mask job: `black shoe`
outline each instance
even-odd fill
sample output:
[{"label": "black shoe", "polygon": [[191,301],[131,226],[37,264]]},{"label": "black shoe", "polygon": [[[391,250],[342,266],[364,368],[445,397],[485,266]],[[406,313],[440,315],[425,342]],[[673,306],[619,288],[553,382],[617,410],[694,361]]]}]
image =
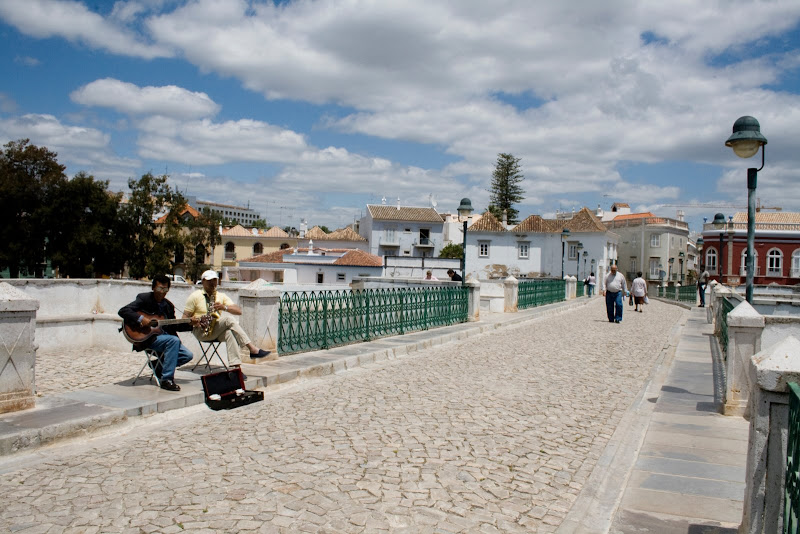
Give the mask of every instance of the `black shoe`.
[{"label": "black shoe", "polygon": [[181,387],[173,382],[175,381],[169,380],[163,380],[160,385],[161,389],[167,390],[170,391],[180,391]]},{"label": "black shoe", "polygon": [[272,352],[270,351],[265,350],[261,349],[258,349],[260,350],[256,353],[251,353],[250,356],[251,358],[256,359],[262,358],[267,356]]}]

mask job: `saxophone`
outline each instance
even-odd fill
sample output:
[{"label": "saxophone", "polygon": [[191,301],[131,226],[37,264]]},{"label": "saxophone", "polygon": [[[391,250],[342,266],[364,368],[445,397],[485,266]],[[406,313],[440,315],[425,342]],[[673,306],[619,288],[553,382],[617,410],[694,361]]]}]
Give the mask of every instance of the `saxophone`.
[{"label": "saxophone", "polygon": [[201,327],[203,336],[209,336],[217,320],[221,314],[217,309],[212,311],[212,307],[216,300],[216,290],[210,295],[205,294],[205,298],[207,307],[207,312],[201,319]]}]

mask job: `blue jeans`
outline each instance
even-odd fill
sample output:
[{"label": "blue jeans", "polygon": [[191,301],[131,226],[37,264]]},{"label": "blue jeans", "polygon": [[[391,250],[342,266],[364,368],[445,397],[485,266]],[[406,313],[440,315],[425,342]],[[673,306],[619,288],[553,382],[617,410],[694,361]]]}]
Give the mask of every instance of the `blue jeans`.
[{"label": "blue jeans", "polygon": [[609,321],[621,321],[623,314],[623,295],[621,291],[615,293],[607,291],[605,296],[606,302],[607,316]]},{"label": "blue jeans", "polygon": [[154,350],[163,354],[161,380],[174,380],[174,375],[176,367],[181,366],[189,362],[193,359],[193,353],[182,344],[179,337],[167,334],[159,334],[154,340],[150,347]]},{"label": "blue jeans", "polygon": [[700,302],[700,305],[703,306],[705,305],[705,285],[700,283],[698,283],[698,290]]},{"label": "blue jeans", "polygon": [[589,284],[587,285],[588,291],[587,295],[590,297],[592,296],[594,291],[595,285],[593,284]]}]

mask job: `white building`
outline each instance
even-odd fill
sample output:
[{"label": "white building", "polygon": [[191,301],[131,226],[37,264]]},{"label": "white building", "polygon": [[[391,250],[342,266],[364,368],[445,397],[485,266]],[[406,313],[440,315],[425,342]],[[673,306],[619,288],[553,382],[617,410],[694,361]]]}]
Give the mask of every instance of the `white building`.
[{"label": "white building", "polygon": [[275,283],[318,285],[337,285],[348,286],[355,278],[372,276],[379,277],[383,275],[383,263],[381,258],[361,250],[330,249],[315,247],[312,241],[308,249],[287,249],[247,259],[239,263],[237,279],[243,281],[251,281],[259,279]]},{"label": "white building", "polygon": [[398,206],[378,205],[367,205],[367,214],[359,222],[359,234],[369,241],[369,253],[382,256],[437,257],[444,244],[443,225],[443,217],[430,207],[409,207],[397,205]]},{"label": "white building", "polygon": [[228,219],[236,222],[246,227],[252,227],[255,222],[261,218],[261,213],[248,207],[243,207],[223,204],[199,200],[194,196],[187,196],[187,203],[198,211],[202,213],[204,208],[208,208],[211,212]]},{"label": "white building", "polygon": [[468,276],[484,280],[502,278],[512,275],[518,278],[552,277],[559,278],[563,275],[578,276],[581,280],[594,271],[599,278],[606,273],[612,260],[616,259],[619,238],[614,232],[609,232],[592,212],[584,208],[569,219],[544,219],[537,215],[530,216],[516,226],[504,225],[488,212],[481,219],[468,228],[467,237],[466,269]]}]

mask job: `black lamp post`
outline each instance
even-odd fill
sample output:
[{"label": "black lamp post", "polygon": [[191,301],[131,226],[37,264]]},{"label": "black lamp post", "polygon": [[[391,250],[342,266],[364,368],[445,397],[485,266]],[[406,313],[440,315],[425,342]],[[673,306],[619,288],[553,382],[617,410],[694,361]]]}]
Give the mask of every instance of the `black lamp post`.
[{"label": "black lamp post", "polygon": [[580,259],[583,246],[582,242],[579,242],[576,246],[576,279],[579,277]]},{"label": "black lamp post", "polygon": [[587,275],[586,274],[586,264],[588,253],[588,251],[584,251],[583,254],[583,274],[582,279],[585,279]]},{"label": "black lamp post", "polygon": [[732,134],[725,143],[726,146],[731,147],[736,155],[742,158],[749,158],[755,155],[761,147],[762,163],[760,168],[748,168],[747,175],[748,199],[747,253],[746,258],[746,301],[752,305],[753,299],[753,285],[755,269],[754,258],[755,210],[757,179],[758,171],[764,168],[765,158],[765,146],[768,140],[760,133],[760,123],[752,116],[743,116],[735,121],[732,130]]},{"label": "black lamp post", "polygon": [[457,211],[459,218],[462,223],[462,231],[463,235],[462,248],[461,268],[462,284],[464,287],[466,278],[466,261],[467,239],[467,233],[468,219],[473,210],[470,199],[463,197]]},{"label": "black lamp post", "polygon": [[569,237],[569,230],[566,228],[564,228],[561,234],[562,253],[562,257],[561,276],[562,280],[564,277],[564,264],[565,260],[564,258],[565,248],[565,244],[564,239]]},{"label": "black lamp post", "polygon": [[682,286],[684,282],[683,277],[683,271],[684,259],[685,255],[683,251],[680,251],[678,257],[679,255],[680,276],[680,282]]},{"label": "black lamp post", "polygon": [[668,278],[668,282],[672,280],[672,272],[674,261],[675,258],[669,258],[668,261],[668,271],[669,269]]},{"label": "black lamp post", "polygon": [[721,213],[716,213],[712,223],[715,229],[719,230],[719,250],[717,272],[719,278],[719,282],[723,283],[722,277],[723,275],[723,236],[725,225],[725,216]]}]

